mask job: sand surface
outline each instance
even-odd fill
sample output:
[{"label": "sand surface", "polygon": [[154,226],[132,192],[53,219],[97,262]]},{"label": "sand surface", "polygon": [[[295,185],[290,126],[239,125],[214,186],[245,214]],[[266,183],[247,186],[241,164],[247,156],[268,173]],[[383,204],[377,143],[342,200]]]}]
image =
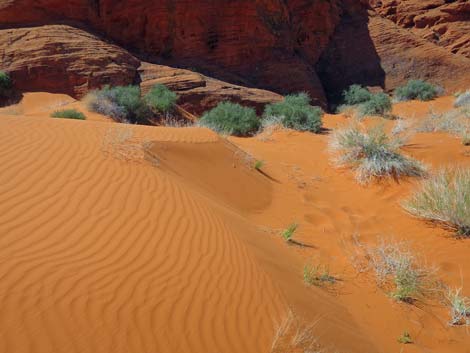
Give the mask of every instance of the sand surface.
[{"label": "sand surface", "polygon": [[[110,124],[106,118],[88,113],[84,104],[64,95],[27,94],[20,104],[0,110],[0,299],[0,352],[26,353],[59,352],[121,353],[154,352],[190,353],[270,352],[275,331],[291,310],[306,323],[314,324],[312,332],[327,352],[407,352],[470,353],[470,337],[464,327],[448,327],[448,311],[441,303],[432,300],[414,305],[396,303],[378,286],[370,272],[359,272],[353,267],[357,241],[372,245],[381,237],[407,241],[415,253],[437,268],[439,277],[451,286],[470,283],[470,241],[455,239],[450,232],[405,214],[399,203],[416,187],[417,179],[358,185],[351,171],[334,167],[327,149],[328,133],[317,135],[287,131],[274,132],[269,138],[222,138],[204,128],[164,128]],[[412,137],[406,153],[422,160],[432,168],[450,164],[470,165],[470,149],[448,134],[420,133]],[[328,288],[306,287],[302,280],[302,267],[308,261],[325,264],[340,281]],[[453,100],[448,97],[428,103],[411,102],[396,104],[394,112],[410,119],[423,117],[430,108],[444,111],[450,109]],[[51,119],[48,115],[59,106],[76,107],[91,117],[86,121]],[[306,246],[287,245],[279,236],[279,231],[294,221],[300,224],[296,239]],[[347,117],[327,115],[324,124],[329,130],[348,122]],[[409,331],[416,343],[404,346],[396,341],[403,331]],[[255,160],[264,160],[263,174],[252,168]],[[140,147],[143,142],[149,148],[145,153]],[[464,287],[464,294],[470,295],[468,287]]]}]

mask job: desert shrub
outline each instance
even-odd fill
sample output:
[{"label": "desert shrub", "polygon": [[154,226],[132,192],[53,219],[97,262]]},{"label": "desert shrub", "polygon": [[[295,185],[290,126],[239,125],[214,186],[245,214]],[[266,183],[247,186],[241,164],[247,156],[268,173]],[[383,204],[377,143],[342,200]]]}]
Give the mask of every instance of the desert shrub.
[{"label": "desert shrub", "polygon": [[458,108],[465,107],[470,107],[470,91],[465,91],[467,92],[458,95],[454,103],[454,107]]},{"label": "desert shrub", "polygon": [[384,93],[375,93],[377,94],[372,94],[368,100],[361,104],[360,111],[363,115],[377,115],[382,116],[391,111],[392,109],[392,103],[389,96]]},{"label": "desert shrub", "polygon": [[416,100],[428,101],[434,99],[438,95],[439,89],[435,86],[425,81],[419,80],[410,80],[406,85],[399,87],[395,90],[395,95],[398,101]]},{"label": "desert shrub", "polygon": [[51,117],[56,118],[72,119],[81,120],[85,120],[86,116],[81,112],[74,109],[66,109],[64,110],[56,111],[51,114]]},{"label": "desert shrub", "polygon": [[462,113],[457,110],[453,110],[448,112],[440,113],[431,110],[427,116],[422,120],[416,128],[420,132],[446,132],[451,133],[460,134],[464,126],[467,122]]},{"label": "desert shrub", "polygon": [[90,110],[101,114],[109,116],[118,121],[123,122],[144,122],[153,115],[150,109],[141,98],[141,94],[140,87],[130,85],[128,86],[120,86],[112,87],[106,86],[102,89],[91,93],[88,97],[88,106]]},{"label": "desert shrub", "polygon": [[390,294],[393,299],[405,302],[411,302],[435,291],[437,284],[433,277],[433,271],[420,265],[410,249],[409,250],[405,244],[381,240],[377,246],[368,248],[367,253],[371,266],[375,273],[378,285],[383,287],[391,284],[394,288]]},{"label": "desert shrub", "polygon": [[451,319],[450,324],[453,325],[470,325],[470,298],[466,297],[461,294],[462,288],[453,290],[449,290],[447,294],[447,298],[450,308]]},{"label": "desert shrub", "polygon": [[447,226],[453,229],[462,236],[470,236],[470,168],[454,168],[452,169],[443,169],[428,179],[424,181],[419,189],[408,201],[404,203],[404,207],[407,211],[416,216],[427,220],[437,222]]},{"label": "desert shrub", "polygon": [[0,97],[4,97],[8,96],[12,88],[12,82],[10,77],[9,74],[3,71],[0,71]]},{"label": "desert shrub", "polygon": [[158,84],[153,86],[149,92],[145,95],[144,100],[149,108],[155,111],[162,113],[168,113],[172,110],[176,103],[178,96],[164,85],[162,84]]},{"label": "desert shrub", "polygon": [[349,127],[335,131],[330,138],[330,148],[339,153],[335,161],[341,166],[351,166],[356,172],[356,178],[359,182],[364,183],[369,181],[373,178],[387,177],[392,176],[396,178],[403,176],[421,176],[425,174],[425,168],[421,163],[400,153],[400,148],[404,145],[404,140],[398,136],[389,136],[385,133],[383,125],[378,125],[370,129],[364,131],[357,125],[353,125]]},{"label": "desert shrub", "polygon": [[207,127],[214,130],[219,133],[238,136],[246,136],[251,134],[258,130],[260,123],[255,111],[253,108],[245,107],[235,103],[227,102],[221,102],[214,108],[203,115],[198,123],[201,126]]},{"label": "desert shrub", "polygon": [[351,85],[348,89],[343,92],[343,96],[344,104],[349,105],[355,105],[364,103],[368,101],[371,97],[371,93],[365,88],[359,85],[354,84],[356,85]]},{"label": "desert shrub", "polygon": [[266,106],[263,117],[265,119],[271,120],[275,117],[280,117],[283,127],[301,131],[308,131],[316,133],[320,131],[322,126],[322,117],[323,113],[321,109],[310,105],[310,97],[304,93],[297,94],[286,96],[282,102],[273,103]]}]

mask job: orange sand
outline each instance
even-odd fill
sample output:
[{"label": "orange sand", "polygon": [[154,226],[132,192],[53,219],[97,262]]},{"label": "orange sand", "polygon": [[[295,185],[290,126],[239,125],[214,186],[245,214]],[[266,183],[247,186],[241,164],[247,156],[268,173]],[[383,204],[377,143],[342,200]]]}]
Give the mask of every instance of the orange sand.
[{"label": "orange sand", "polygon": [[[448,312],[441,303],[397,304],[378,288],[370,273],[359,273],[353,268],[354,238],[367,244],[376,242],[379,236],[409,241],[412,248],[439,269],[438,275],[450,285],[470,284],[470,241],[454,239],[449,232],[408,216],[399,205],[417,184],[414,179],[359,186],[350,170],[338,170],[331,164],[327,146],[328,136],[284,131],[274,133],[271,140],[232,138],[226,140],[205,129],[191,128],[180,129],[129,126],[138,141],[152,141],[150,153],[159,163],[150,163],[139,157],[124,161],[103,152],[105,136],[119,125],[101,122],[45,119],[60,101],[77,107],[83,104],[61,95],[27,94],[21,104],[0,110],[0,240],[1,279],[0,352],[65,352],[115,353],[128,352],[215,352],[269,352],[277,323],[285,317],[289,307],[308,323],[316,322],[313,332],[323,346],[334,352],[409,352],[470,353],[470,338],[463,327],[448,327]],[[448,163],[470,165],[470,147],[463,147],[458,139],[446,134],[417,134],[405,151],[434,168]],[[327,265],[340,281],[329,290],[303,285],[302,267],[310,259]],[[286,246],[277,231],[296,221],[301,225],[296,238],[308,247]],[[415,110],[426,112],[430,103],[398,103],[394,110],[409,119]],[[251,168],[252,162],[242,150],[265,162],[264,175]],[[326,116],[325,125],[330,129],[348,121],[343,116]],[[416,343],[401,346],[396,339],[407,329]],[[451,99],[434,100],[435,109],[449,109]]]}]

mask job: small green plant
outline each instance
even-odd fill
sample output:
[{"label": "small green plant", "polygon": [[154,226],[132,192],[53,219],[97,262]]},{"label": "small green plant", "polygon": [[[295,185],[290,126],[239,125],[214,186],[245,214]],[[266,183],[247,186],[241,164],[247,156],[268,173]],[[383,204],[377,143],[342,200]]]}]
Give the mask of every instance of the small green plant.
[{"label": "small green plant", "polygon": [[292,223],[286,229],[281,232],[281,235],[286,242],[291,242],[293,239],[294,234],[298,228],[299,225],[296,223]]},{"label": "small green plant", "polygon": [[412,266],[400,264],[396,269],[394,275],[395,291],[390,294],[394,299],[405,302],[411,302],[415,299],[415,295],[420,293],[421,290],[420,285],[421,285],[418,271],[414,268]]},{"label": "small green plant", "polygon": [[275,117],[281,117],[281,122],[284,127],[300,131],[308,131],[316,133],[320,132],[322,125],[322,121],[323,111],[318,107],[310,106],[311,100],[307,93],[300,93],[286,96],[283,101],[267,105],[264,112],[263,117],[264,120],[271,120]]},{"label": "small green plant", "polygon": [[405,331],[404,331],[402,335],[398,338],[398,342],[402,344],[412,344],[413,342],[413,341],[409,332]]},{"label": "small green plant", "polygon": [[370,95],[370,99],[360,105],[360,111],[362,115],[372,115],[383,116],[388,113],[392,110],[392,103],[389,96],[384,93],[378,93]]},{"label": "small green plant", "polygon": [[401,154],[400,149],[404,144],[404,140],[397,135],[386,135],[383,125],[378,125],[370,129],[363,131],[356,123],[349,127],[337,130],[331,136],[329,145],[332,150],[338,152],[339,156],[336,157],[337,164],[341,166],[351,166],[356,172],[356,179],[361,183],[369,182],[372,178],[411,176],[421,176],[425,174],[425,168],[421,163],[411,158]]},{"label": "small green plant", "polygon": [[212,129],[219,133],[238,136],[247,136],[257,131],[260,125],[260,121],[257,116],[256,112],[253,108],[245,107],[235,103],[227,102],[221,102],[213,109],[205,113],[198,122],[199,125]]},{"label": "small green plant", "polygon": [[407,201],[403,205],[406,210],[413,215],[427,220],[440,223],[455,230],[461,236],[470,236],[470,168],[453,168],[441,170],[427,180],[423,181],[418,191]]},{"label": "small green plant", "polygon": [[85,120],[86,116],[81,112],[74,109],[65,109],[67,110],[62,110],[53,112],[50,117],[57,118],[72,119],[81,120]]},{"label": "small green plant", "polygon": [[255,161],[254,165],[254,169],[258,170],[259,172],[262,169],[265,163],[265,162],[261,160],[256,160],[258,161]]},{"label": "small green plant", "polygon": [[326,283],[333,283],[337,280],[330,274],[329,268],[326,266],[318,265],[306,264],[303,269],[303,277],[304,281],[307,285],[311,285],[320,286]]},{"label": "small green plant", "polygon": [[365,88],[359,85],[355,84],[351,85],[348,89],[343,92],[343,96],[344,104],[349,105],[355,105],[364,103],[370,100],[372,94]]},{"label": "small green plant", "polygon": [[152,87],[149,92],[145,95],[144,100],[149,108],[155,111],[162,113],[169,113],[174,107],[178,98],[176,94],[169,89],[163,84],[157,84]]},{"label": "small green plant", "polygon": [[461,292],[462,288],[457,288],[459,289],[451,290],[449,289],[447,296],[448,301],[450,306],[451,314],[451,318],[450,325],[470,325],[470,298],[462,296]]},{"label": "small green plant", "polygon": [[9,95],[12,88],[12,81],[8,73],[4,72],[5,71],[0,71],[0,97],[5,97]]},{"label": "small green plant", "polygon": [[439,91],[438,87],[435,86],[425,81],[419,80],[410,80],[406,85],[399,87],[395,90],[395,96],[399,102],[400,101],[415,100],[428,101],[433,99],[437,97]]}]

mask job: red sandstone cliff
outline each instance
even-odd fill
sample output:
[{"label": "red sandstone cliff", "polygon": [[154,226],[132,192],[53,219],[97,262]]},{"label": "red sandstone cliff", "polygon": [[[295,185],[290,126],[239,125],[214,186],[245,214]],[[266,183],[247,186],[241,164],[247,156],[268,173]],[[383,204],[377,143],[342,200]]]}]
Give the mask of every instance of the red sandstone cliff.
[{"label": "red sandstone cliff", "polygon": [[[0,0],[0,64],[0,69],[12,71],[15,80],[21,88],[47,89],[51,87],[77,96],[104,83],[123,83],[138,82],[144,75],[137,69],[141,61],[157,62],[169,66],[186,67],[232,83],[272,90],[281,93],[303,90],[309,91],[317,103],[325,105],[327,95],[333,98],[345,87],[354,82],[391,89],[411,78],[427,78],[451,89],[468,85],[470,74],[470,59],[466,55],[469,43],[458,34],[468,27],[468,2],[436,0],[240,0],[124,0],[120,1],[102,0]],[[205,84],[191,82],[196,87],[184,89],[188,98],[195,89],[207,98],[224,84],[201,75]],[[238,89],[247,99],[255,94],[257,102],[266,101],[256,91],[230,88],[228,97],[235,98]],[[45,27],[54,24],[66,24],[65,29]],[[432,39],[429,33],[439,33],[439,40]],[[108,39],[122,47],[107,43]]]}]

